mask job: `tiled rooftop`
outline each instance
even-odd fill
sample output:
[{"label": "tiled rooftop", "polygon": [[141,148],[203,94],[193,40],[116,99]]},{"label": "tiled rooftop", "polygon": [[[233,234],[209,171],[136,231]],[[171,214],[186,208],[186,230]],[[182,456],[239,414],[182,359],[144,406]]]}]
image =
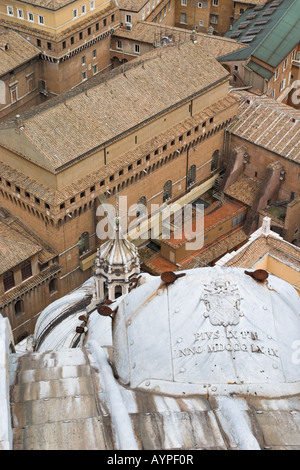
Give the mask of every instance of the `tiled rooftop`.
[{"label": "tiled rooftop", "polygon": [[51,248],[47,246],[29,229],[16,217],[8,213],[4,210],[5,217],[2,210],[0,213],[0,275],[35,255],[38,254],[40,264],[44,263],[55,256],[55,252]]},{"label": "tiled rooftop", "polygon": [[299,144],[300,126],[300,110],[297,110],[287,105],[280,103],[265,96],[258,97],[246,92],[236,92],[241,98],[237,122],[228,128],[231,134],[238,136],[259,146],[293,161],[300,162],[300,148]]},{"label": "tiled rooftop", "polygon": [[[22,118],[24,127],[21,131],[22,135],[19,141],[17,133],[12,143],[13,150],[20,153],[26,148],[24,141],[40,155],[39,162],[51,171],[65,168],[74,161],[85,157],[88,153],[121,136],[132,131],[136,127],[152,119],[220,81],[226,80],[228,73],[220,64],[199,45],[190,42],[177,46],[152,51],[144,55],[142,59],[134,60],[128,63],[124,73],[118,69],[99,78],[99,83],[82,91],[68,92],[23,114]],[[16,122],[12,120],[0,125],[0,145],[6,138],[6,129],[16,128]],[[24,157],[32,158],[32,151]],[[189,80],[185,80],[188,74]]]},{"label": "tiled rooftop", "polygon": [[38,56],[40,52],[38,49],[17,33],[13,31],[6,30],[0,32],[0,76],[2,76],[10,71],[15,69],[26,62]]},{"label": "tiled rooftop", "polygon": [[[130,30],[120,28],[116,31],[115,36],[138,41],[151,44],[159,44],[162,37],[169,36],[172,40],[172,42],[184,42],[190,39],[192,31],[170,26],[162,26],[158,24],[149,22],[139,22]],[[195,34],[198,43],[212,55],[217,57],[247,46],[245,46],[232,39],[200,33]]]},{"label": "tiled rooftop", "polygon": [[33,5],[34,6],[38,6],[52,10],[56,10],[74,2],[74,0],[18,0],[21,2]]}]

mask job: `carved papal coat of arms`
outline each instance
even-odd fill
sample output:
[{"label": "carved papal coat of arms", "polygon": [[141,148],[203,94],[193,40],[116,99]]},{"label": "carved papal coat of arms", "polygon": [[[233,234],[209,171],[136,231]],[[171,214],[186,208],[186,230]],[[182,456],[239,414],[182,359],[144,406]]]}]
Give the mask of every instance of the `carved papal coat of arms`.
[{"label": "carved papal coat of arms", "polygon": [[232,284],[228,281],[222,278],[218,278],[209,284],[204,286],[204,290],[200,299],[205,303],[206,308],[206,312],[204,313],[204,317],[209,317],[210,321],[212,325],[221,325],[225,326],[238,324],[240,320],[240,317],[244,315],[240,308],[241,299],[239,290],[236,284]]}]

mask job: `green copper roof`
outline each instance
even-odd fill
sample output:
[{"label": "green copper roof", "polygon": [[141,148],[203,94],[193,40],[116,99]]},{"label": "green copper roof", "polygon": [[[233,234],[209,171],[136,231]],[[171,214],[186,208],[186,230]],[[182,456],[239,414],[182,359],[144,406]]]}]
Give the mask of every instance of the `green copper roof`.
[{"label": "green copper roof", "polygon": [[274,74],[275,73],[258,64],[251,60],[247,65],[248,69],[249,68],[259,75],[269,80]]},{"label": "green copper roof", "polygon": [[241,43],[248,44],[248,47],[233,52],[218,58],[219,61],[226,59],[226,61],[232,61],[246,60],[251,57],[259,59],[272,67],[277,67],[294,48],[300,41],[300,0],[274,0],[262,6],[256,6],[246,10],[242,16],[235,22],[232,29],[225,34],[225,37],[234,38]]}]

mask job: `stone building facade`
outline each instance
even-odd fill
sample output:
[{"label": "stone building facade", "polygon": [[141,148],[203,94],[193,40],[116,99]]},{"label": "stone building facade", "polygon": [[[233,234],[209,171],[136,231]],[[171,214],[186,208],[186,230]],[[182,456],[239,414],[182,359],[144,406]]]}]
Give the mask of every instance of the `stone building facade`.
[{"label": "stone building facade", "polygon": [[[194,198],[212,186],[219,173],[219,157],[212,166],[213,155],[222,155],[225,129],[235,118],[238,107],[236,98],[228,94],[228,73],[216,60],[204,52],[199,44],[189,41],[179,47],[175,46],[145,54],[142,59],[126,64],[125,70],[116,69],[104,78],[100,77],[89,86],[83,85],[76,90],[54,98],[40,106],[23,114],[18,120],[13,119],[1,125],[0,134],[1,181],[0,186],[1,204],[29,225],[57,254],[60,271],[57,288],[59,297],[71,291],[90,277],[97,248],[103,241],[97,232],[98,223],[102,220],[97,214],[100,196],[115,207],[117,196],[126,196],[128,207],[138,203],[142,198],[150,212],[151,204],[160,204],[177,200],[195,189]],[[194,178],[188,178],[192,167]],[[149,110],[150,95],[152,104]]]}]

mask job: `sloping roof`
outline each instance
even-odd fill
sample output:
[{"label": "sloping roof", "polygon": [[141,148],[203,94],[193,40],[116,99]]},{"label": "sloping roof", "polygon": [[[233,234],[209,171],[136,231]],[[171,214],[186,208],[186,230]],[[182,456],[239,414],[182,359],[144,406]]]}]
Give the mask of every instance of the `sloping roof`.
[{"label": "sloping roof", "polygon": [[[171,38],[174,43],[179,41],[184,42],[189,40],[192,34],[191,30],[184,29],[166,25],[162,25],[150,22],[139,22],[130,30],[120,28],[115,32],[114,36],[138,41],[151,44],[160,43],[162,38],[167,36]],[[236,40],[219,36],[210,35],[202,33],[196,33],[195,37],[198,43],[214,57],[218,57],[227,53],[246,47],[244,44],[240,44]]]},{"label": "sloping roof", "polygon": [[281,0],[280,3],[276,0],[265,4],[263,8],[254,7],[246,10],[244,14],[234,23],[233,28],[225,34],[226,37],[235,38],[239,42],[248,44],[248,47],[223,56],[218,59],[223,61],[242,60],[247,60],[252,56],[273,67],[277,67],[299,42],[300,34],[300,0]]},{"label": "sloping roof", "polygon": [[39,253],[39,262],[43,263],[54,257],[56,253],[48,246],[23,223],[16,217],[5,211],[0,213],[0,275]]},{"label": "sloping roof", "polygon": [[271,71],[262,66],[254,61],[251,60],[247,65],[248,69],[249,68],[259,75],[269,80],[274,74],[275,73]]},{"label": "sloping roof", "polygon": [[52,10],[57,10],[69,4],[74,2],[74,0],[18,0],[18,1],[36,6],[37,6]]},{"label": "sloping roof", "polygon": [[0,76],[4,75],[10,71],[15,69],[21,65],[39,55],[40,53],[39,49],[38,49],[25,39],[17,33],[13,31],[9,30],[5,30],[0,33]]},{"label": "sloping roof", "polygon": [[231,133],[251,142],[268,150],[298,163],[300,163],[300,147],[299,143],[300,127],[300,111],[271,99],[265,96],[258,96],[245,92],[236,92],[241,98],[240,106],[238,116],[238,121],[231,125],[228,129]]},{"label": "sloping roof", "polygon": [[16,134],[9,139],[10,131],[16,128],[15,120],[8,121],[0,126],[0,144],[12,146],[12,150],[32,159],[35,153],[39,154],[39,162],[53,171],[70,164],[75,160],[128,132],[172,108],[177,106],[206,89],[226,79],[228,73],[214,58],[199,45],[190,42],[177,46],[153,50],[141,58],[128,63],[125,72],[119,68],[97,79],[97,84],[84,86],[75,91],[65,93],[27,112],[22,115],[23,124],[20,137]]}]

